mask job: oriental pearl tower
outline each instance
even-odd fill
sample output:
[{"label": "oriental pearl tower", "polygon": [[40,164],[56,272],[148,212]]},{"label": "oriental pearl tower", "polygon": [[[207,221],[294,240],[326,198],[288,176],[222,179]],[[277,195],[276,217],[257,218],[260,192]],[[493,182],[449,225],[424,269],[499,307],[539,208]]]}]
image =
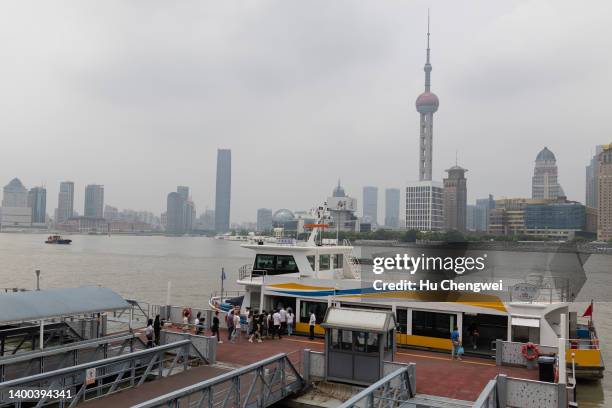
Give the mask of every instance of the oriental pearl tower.
[{"label": "oriental pearl tower", "polygon": [[416,108],[420,115],[420,148],[419,171],[419,181],[432,181],[432,176],[433,124],[433,114],[438,110],[439,100],[437,96],[430,91],[430,80],[432,68],[430,61],[430,49],[429,40],[430,36],[429,27],[429,13],[428,16],[427,41],[426,58],[426,62],[424,66],[425,76],[425,89],[423,93],[419,95],[416,101]]}]

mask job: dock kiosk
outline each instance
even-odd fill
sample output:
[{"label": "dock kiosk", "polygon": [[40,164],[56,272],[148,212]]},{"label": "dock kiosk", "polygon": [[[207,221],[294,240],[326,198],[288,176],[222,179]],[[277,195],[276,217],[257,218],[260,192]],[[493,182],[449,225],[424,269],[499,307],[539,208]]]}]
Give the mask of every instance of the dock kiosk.
[{"label": "dock kiosk", "polygon": [[329,307],[321,325],[325,330],[325,365],[326,380],[362,385],[369,385],[383,377],[383,361],[393,361],[396,347],[395,335],[396,329],[395,315],[392,311]]}]

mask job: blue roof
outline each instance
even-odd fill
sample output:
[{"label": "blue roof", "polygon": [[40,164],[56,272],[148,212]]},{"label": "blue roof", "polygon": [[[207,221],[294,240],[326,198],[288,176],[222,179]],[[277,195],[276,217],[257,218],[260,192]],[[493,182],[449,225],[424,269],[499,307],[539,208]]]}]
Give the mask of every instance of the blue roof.
[{"label": "blue roof", "polygon": [[107,288],[92,286],[87,287],[50,289],[4,294],[0,294],[0,323],[11,322],[30,321],[57,317],[124,309],[128,308],[129,304],[117,293]]},{"label": "blue roof", "polygon": [[553,152],[551,151],[546,147],[544,147],[538,154],[536,158],[536,161],[556,161],[556,158]]}]

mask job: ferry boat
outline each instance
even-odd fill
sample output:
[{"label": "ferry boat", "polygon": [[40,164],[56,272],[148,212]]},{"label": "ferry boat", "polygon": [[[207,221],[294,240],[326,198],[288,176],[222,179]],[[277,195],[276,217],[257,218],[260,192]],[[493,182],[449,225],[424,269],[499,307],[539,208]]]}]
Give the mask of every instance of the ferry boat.
[{"label": "ferry boat", "polygon": [[66,245],[71,244],[72,240],[70,239],[65,239],[63,238],[59,235],[50,235],[45,242],[47,244],[55,244]]},{"label": "ferry boat", "polygon": [[[322,321],[328,307],[363,308],[395,311],[398,326],[396,335],[398,346],[423,348],[448,351],[452,349],[451,332],[456,325],[461,334],[466,351],[489,356],[495,355],[495,339],[524,343],[535,343],[546,349],[558,349],[560,338],[568,339],[566,349],[566,362],[574,362],[578,377],[599,378],[603,376],[604,366],[594,324],[580,324],[575,313],[570,313],[568,299],[546,296],[546,301],[530,298],[509,300],[490,294],[464,292],[375,291],[371,282],[362,280],[361,268],[349,242],[345,241],[341,245],[335,240],[316,239],[330,217],[326,205],[316,208],[313,215],[316,221],[306,243],[292,239],[279,239],[275,242],[253,242],[241,245],[255,252],[253,263],[240,268],[238,284],[245,288],[240,298],[234,294],[230,302],[215,294],[209,299],[212,309],[228,310],[240,302],[243,317],[250,310],[274,310],[281,306],[294,310],[296,318],[295,331],[306,335],[309,331],[309,318],[311,311],[315,312],[317,323],[315,333],[321,336],[325,331],[318,324]],[[521,287],[527,290],[534,287],[532,275]],[[469,341],[475,328],[478,332],[477,342]]]}]

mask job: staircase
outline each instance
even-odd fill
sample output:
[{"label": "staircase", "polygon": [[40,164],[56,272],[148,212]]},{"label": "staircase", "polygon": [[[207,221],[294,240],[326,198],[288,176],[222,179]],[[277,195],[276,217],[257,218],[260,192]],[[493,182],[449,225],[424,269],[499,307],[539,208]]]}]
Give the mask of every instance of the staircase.
[{"label": "staircase", "polygon": [[464,408],[473,406],[473,402],[454,399],[442,397],[423,394],[417,394],[416,396],[410,399],[403,403],[400,407],[403,408]]}]

